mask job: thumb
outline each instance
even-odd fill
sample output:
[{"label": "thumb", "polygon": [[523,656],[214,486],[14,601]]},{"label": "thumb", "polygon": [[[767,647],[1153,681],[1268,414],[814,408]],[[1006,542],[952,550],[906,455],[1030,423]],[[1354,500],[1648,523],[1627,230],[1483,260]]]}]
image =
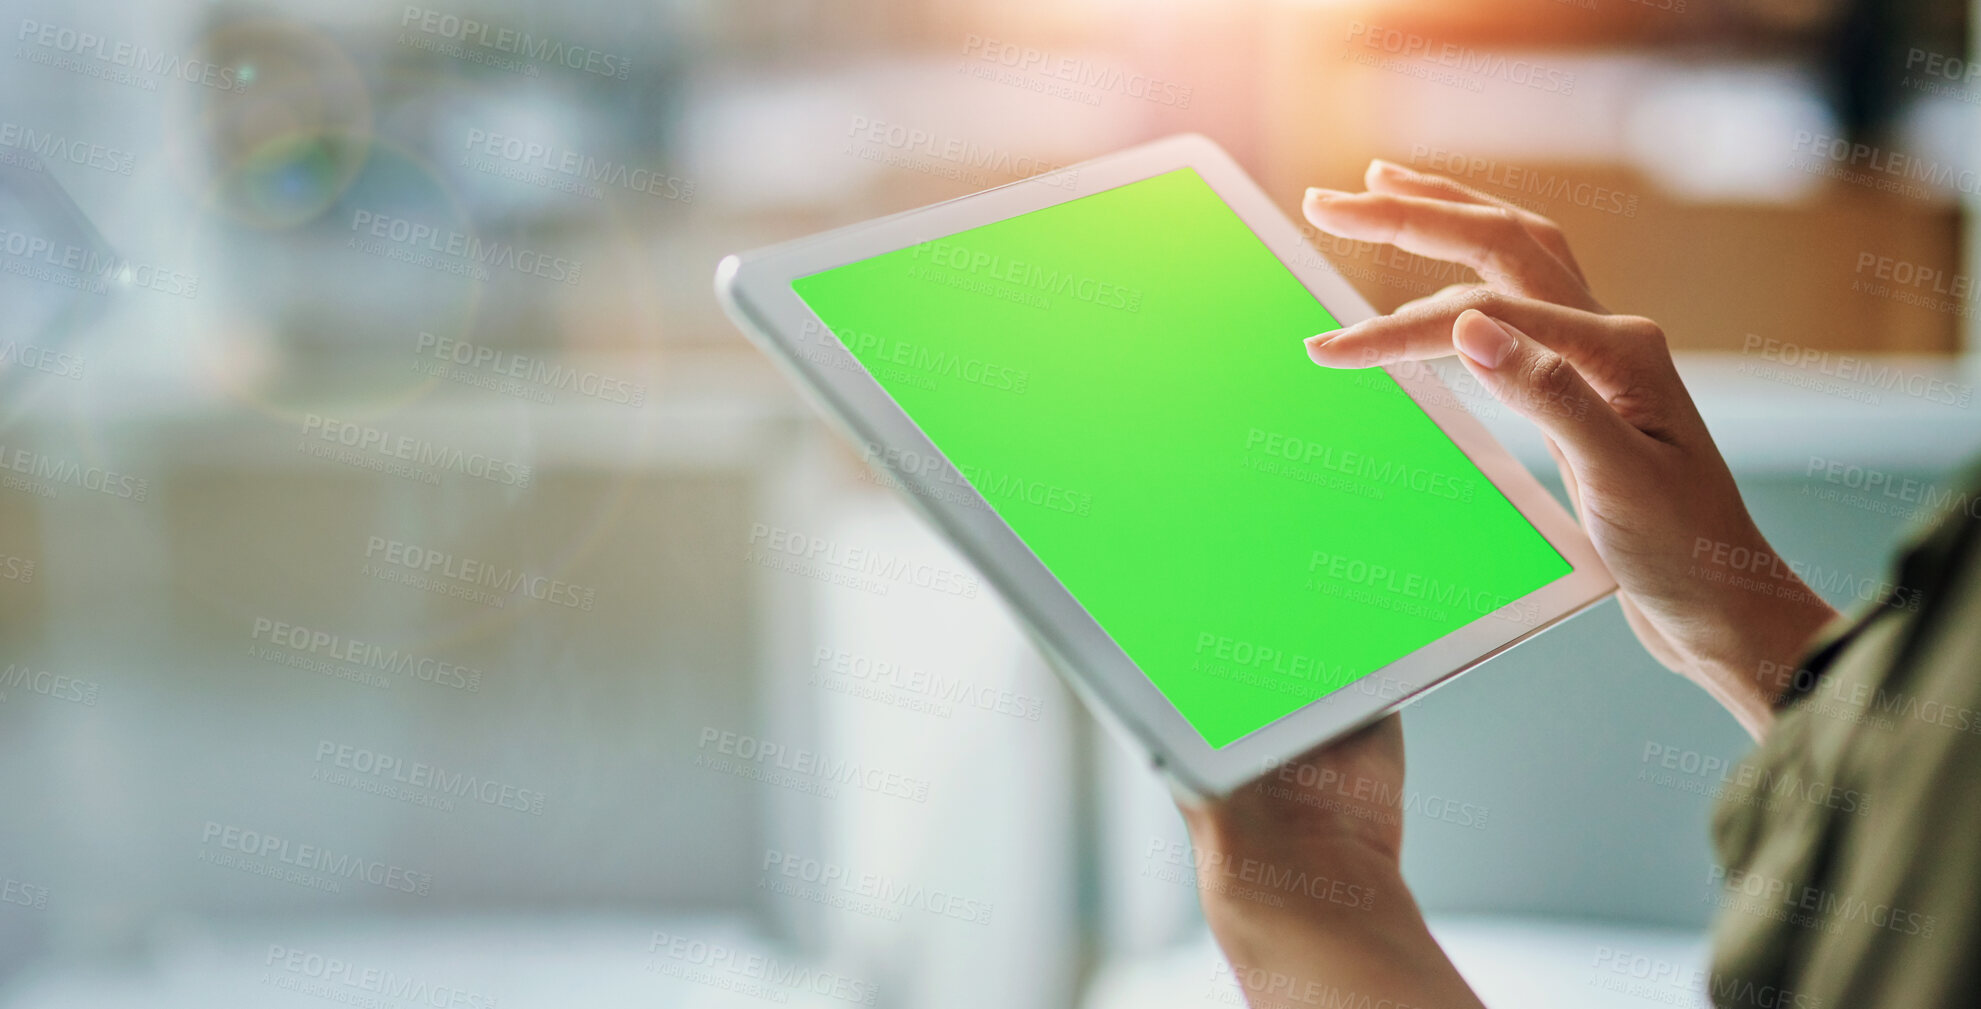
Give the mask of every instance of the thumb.
[{"label": "thumb", "polygon": [[1472,309],[1460,314],[1453,324],[1452,341],[1463,363],[1496,399],[1536,424],[1558,448],[1563,458],[1578,475],[1613,467],[1638,449],[1635,440],[1644,436],[1625,422],[1591,387],[1565,358],[1508,324]]}]

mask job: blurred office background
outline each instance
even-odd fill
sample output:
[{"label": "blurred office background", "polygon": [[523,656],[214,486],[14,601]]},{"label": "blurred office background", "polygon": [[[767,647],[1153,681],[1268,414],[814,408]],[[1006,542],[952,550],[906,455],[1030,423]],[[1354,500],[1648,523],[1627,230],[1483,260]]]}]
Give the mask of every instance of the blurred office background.
[{"label": "blurred office background", "polygon": [[[1945,478],[1981,441],[1969,396],[1977,105],[1963,5],[1829,0],[833,0],[403,3],[23,2],[11,5],[0,94],[0,795],[0,1005],[30,1009],[131,1005],[628,1006],[1208,1006],[1234,999],[1198,916],[1179,822],[1163,790],[1060,687],[985,585],[862,467],[722,315],[709,290],[721,255],[955,196],[1177,131],[1222,142],[1292,214],[1305,185],[1355,187],[1370,156],[1450,173],[1559,219],[1606,304],[1662,321],[1766,531],[1840,602],[1881,571],[1913,508],[1875,488]],[[1507,1005],[1696,1005],[1710,908],[1709,796],[1744,737],[1702,694],[1653,665],[1608,603],[1410,708],[1406,870],[1440,934],[1490,1001]],[[1435,264],[1322,240],[1320,248],[1384,309],[1456,279]],[[928,583],[846,584],[856,550],[935,573]],[[1553,469],[1531,435],[1481,402],[1494,428],[1548,480]],[[872,773],[826,782],[816,760]]]}]

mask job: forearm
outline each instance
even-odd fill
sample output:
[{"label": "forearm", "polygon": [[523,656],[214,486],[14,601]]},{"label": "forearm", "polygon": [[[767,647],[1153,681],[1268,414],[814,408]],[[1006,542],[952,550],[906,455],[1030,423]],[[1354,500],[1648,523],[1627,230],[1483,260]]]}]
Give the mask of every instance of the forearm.
[{"label": "forearm", "polygon": [[1206,916],[1252,1009],[1291,1009],[1353,1005],[1384,1009],[1469,1009],[1482,1006],[1430,934],[1396,867],[1377,854],[1361,854],[1349,846],[1330,852],[1327,862],[1333,879],[1370,895],[1367,905],[1316,898],[1288,887],[1277,901],[1219,886],[1207,886],[1204,897]]}]

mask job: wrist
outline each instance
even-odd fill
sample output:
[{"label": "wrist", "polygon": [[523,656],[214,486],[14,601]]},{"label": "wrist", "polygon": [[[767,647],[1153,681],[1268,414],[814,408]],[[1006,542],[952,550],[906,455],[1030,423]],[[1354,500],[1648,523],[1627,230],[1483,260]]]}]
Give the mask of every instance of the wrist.
[{"label": "wrist", "polygon": [[1241,907],[1205,892],[1205,915],[1251,1006],[1311,1005],[1478,1006],[1476,998],[1437,943],[1394,863],[1372,858],[1364,865],[1325,864],[1343,878],[1352,876],[1376,895],[1372,907],[1354,910],[1335,904],[1290,902],[1279,908]]},{"label": "wrist", "polygon": [[1420,931],[1429,933],[1412,899],[1407,919],[1397,913],[1401,901],[1409,897],[1399,880],[1395,887],[1378,887],[1382,899],[1367,911],[1299,905],[1291,902],[1281,907],[1240,906],[1247,902],[1235,900],[1212,900],[1208,890],[1204,895],[1205,919],[1230,963],[1296,974],[1295,964],[1359,959],[1379,962],[1402,958],[1376,955],[1377,951],[1408,947],[1407,938]]},{"label": "wrist", "polygon": [[1723,644],[1703,654],[1695,661],[1696,678],[1727,705],[1752,731],[1770,724],[1774,709],[1793,680],[1797,660],[1824,625],[1837,617],[1837,611],[1820,597],[1776,555],[1768,551],[1768,567],[1740,585],[1731,587],[1714,611],[1719,630],[1714,636]]},{"label": "wrist", "polygon": [[1406,888],[1395,855],[1356,837],[1346,835],[1319,841],[1308,838],[1287,838],[1287,849],[1220,844],[1214,836],[1198,847],[1197,881],[1205,913],[1221,936],[1269,938],[1279,944],[1288,928],[1361,931],[1404,906],[1414,915],[1415,905]]}]

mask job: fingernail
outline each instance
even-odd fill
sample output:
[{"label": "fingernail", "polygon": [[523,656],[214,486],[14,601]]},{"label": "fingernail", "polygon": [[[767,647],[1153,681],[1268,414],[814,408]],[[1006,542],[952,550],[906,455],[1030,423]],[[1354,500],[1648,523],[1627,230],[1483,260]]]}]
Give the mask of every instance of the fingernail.
[{"label": "fingernail", "polygon": [[1455,347],[1461,354],[1487,369],[1497,368],[1518,345],[1514,335],[1498,321],[1475,310],[1467,310],[1454,322],[1453,339]]},{"label": "fingernail", "polygon": [[1310,358],[1315,364],[1325,364],[1323,353],[1328,344],[1339,335],[1339,331],[1320,334],[1306,338],[1304,342]]},{"label": "fingernail", "polygon": [[1344,191],[1317,187],[1312,187],[1306,190],[1306,199],[1323,202],[1351,195],[1353,195]]},{"label": "fingernail", "polygon": [[1382,158],[1374,158],[1371,163],[1378,171],[1390,174],[1408,174],[1408,170],[1402,166]]}]

